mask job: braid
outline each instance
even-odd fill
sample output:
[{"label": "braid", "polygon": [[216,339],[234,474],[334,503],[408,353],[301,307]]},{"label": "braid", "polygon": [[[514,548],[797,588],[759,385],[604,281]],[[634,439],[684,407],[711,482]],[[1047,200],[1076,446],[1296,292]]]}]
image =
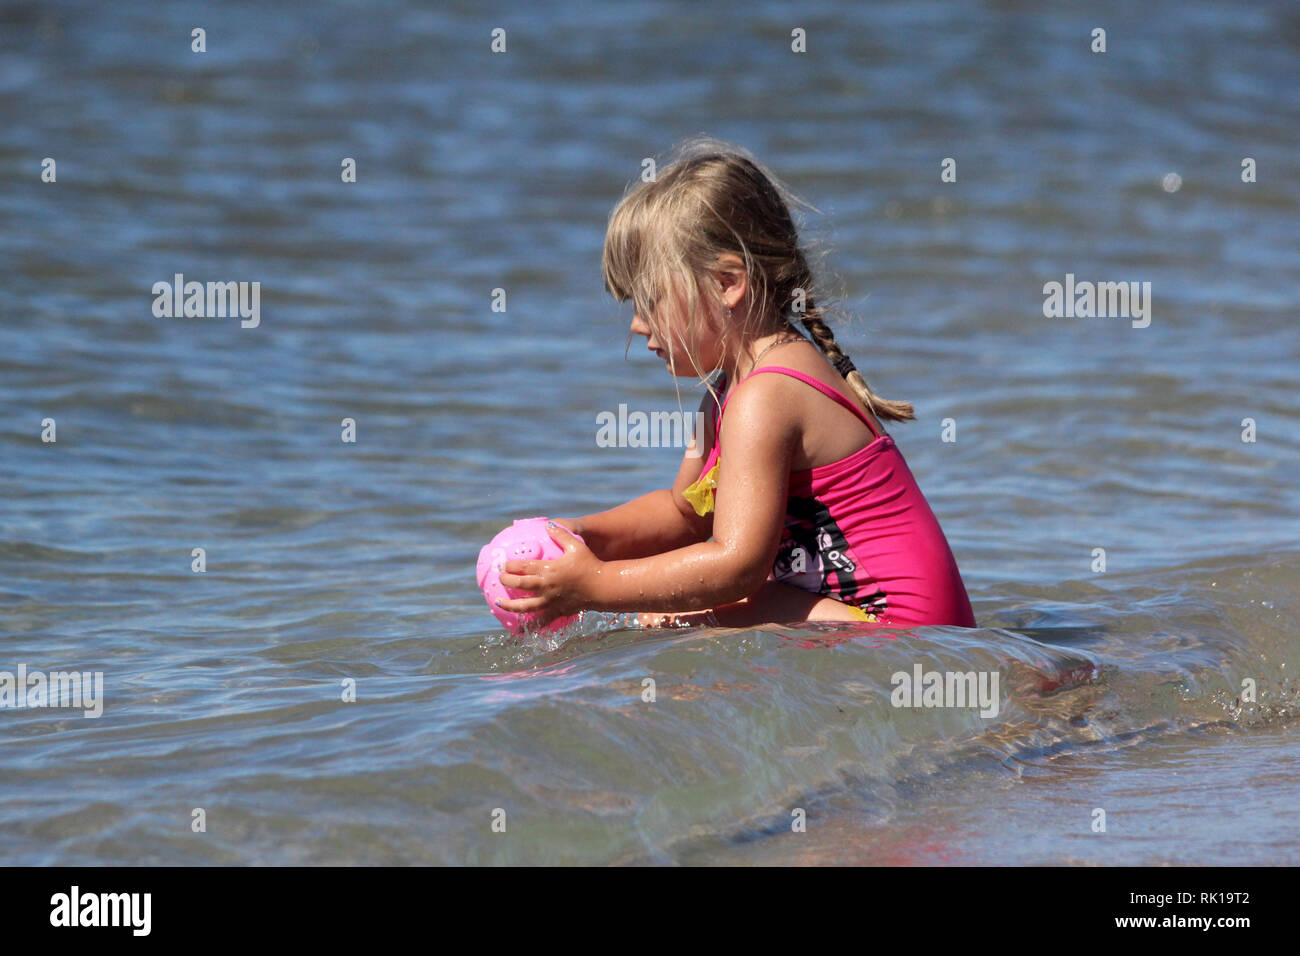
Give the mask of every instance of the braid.
[{"label": "braid", "polygon": [[839,346],[831,330],[824,321],[822,309],[814,303],[813,298],[807,298],[805,311],[798,313],[798,317],[820,350],[854,390],[870,410],[879,418],[897,421],[907,421],[915,418],[913,405],[906,402],[883,399],[873,392],[850,358]]}]

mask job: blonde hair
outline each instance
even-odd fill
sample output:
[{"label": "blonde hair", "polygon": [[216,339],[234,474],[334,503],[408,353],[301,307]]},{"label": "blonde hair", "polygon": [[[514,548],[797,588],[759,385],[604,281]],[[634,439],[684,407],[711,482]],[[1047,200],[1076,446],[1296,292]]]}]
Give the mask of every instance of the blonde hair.
[{"label": "blonde hair", "polygon": [[[632,301],[672,354],[674,344],[656,318],[656,308],[665,302],[688,317],[685,326],[679,326],[678,344],[699,372],[680,329],[718,330],[724,355],[737,356],[744,343],[778,331],[794,318],[877,418],[904,421],[915,418],[912,404],[878,397],[838,344],[825,319],[828,313],[789,211],[793,205],[820,212],[797,197],[747,151],[708,136],[691,137],[674,151],[655,179],[631,187],[611,213],[603,251],[603,273],[607,290],[618,301]],[[719,255],[735,253],[743,262],[752,299],[745,320],[722,320],[725,308],[717,281],[704,281],[716,269]]]}]

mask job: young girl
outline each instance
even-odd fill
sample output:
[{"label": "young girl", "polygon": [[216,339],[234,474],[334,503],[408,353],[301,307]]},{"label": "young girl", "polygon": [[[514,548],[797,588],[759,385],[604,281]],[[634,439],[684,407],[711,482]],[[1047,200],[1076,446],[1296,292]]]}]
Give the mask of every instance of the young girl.
[{"label": "young girl", "polygon": [[701,405],[709,454],[688,448],[672,488],[655,491],[603,513],[553,522],[552,536],[567,552],[556,560],[506,562],[501,583],[535,595],[500,603],[506,610],[539,613],[538,623],[585,609],[639,612],[642,624],[748,626],[765,622],[872,621],[895,627],[942,624],[975,627],[972,610],[949,544],[893,439],[880,423],[913,419],[912,405],[876,396],[835,341],[812,294],[813,278],[789,212],[793,198],[772,174],[741,150],[704,137],[688,142],[657,178],[630,191],[612,213],[602,256],[606,286],[616,300],[635,304],[631,332],[642,335],[674,376],[703,380],[709,391]]}]

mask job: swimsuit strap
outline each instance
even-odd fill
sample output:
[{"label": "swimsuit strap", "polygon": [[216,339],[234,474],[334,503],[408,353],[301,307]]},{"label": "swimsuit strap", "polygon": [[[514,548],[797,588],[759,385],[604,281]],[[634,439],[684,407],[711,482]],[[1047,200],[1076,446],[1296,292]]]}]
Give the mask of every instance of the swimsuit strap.
[{"label": "swimsuit strap", "polygon": [[[766,366],[753,370],[742,382],[756,374],[767,372],[786,374],[814,387],[852,412],[870,429],[874,437],[878,439],[880,436],[873,424],[857,405],[852,402],[839,391],[828,386],[807,374],[791,368],[775,366]],[[720,431],[721,416],[734,389],[731,389],[724,400],[719,413],[718,426]]]}]

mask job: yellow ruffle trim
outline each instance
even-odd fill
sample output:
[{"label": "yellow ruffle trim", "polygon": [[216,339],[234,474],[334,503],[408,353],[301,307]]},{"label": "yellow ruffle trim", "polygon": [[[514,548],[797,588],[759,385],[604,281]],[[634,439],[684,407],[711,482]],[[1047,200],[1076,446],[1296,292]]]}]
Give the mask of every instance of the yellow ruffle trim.
[{"label": "yellow ruffle trim", "polygon": [[683,491],[683,495],[699,516],[703,516],[713,511],[715,504],[715,494],[719,466],[715,463],[711,469]]}]

